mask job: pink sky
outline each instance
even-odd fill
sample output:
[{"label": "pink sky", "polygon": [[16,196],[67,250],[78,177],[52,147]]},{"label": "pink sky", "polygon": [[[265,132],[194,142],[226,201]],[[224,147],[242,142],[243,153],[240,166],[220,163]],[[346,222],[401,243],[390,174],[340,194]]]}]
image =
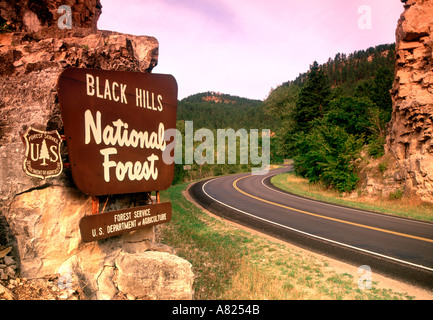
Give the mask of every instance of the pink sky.
[{"label": "pink sky", "polygon": [[[256,99],[265,99],[271,89],[286,81],[295,79],[298,74],[308,70],[314,60],[322,64],[339,53],[349,53],[370,47],[395,41],[395,31],[399,17],[403,10],[403,4],[399,0],[190,0],[101,0],[103,8],[97,28],[138,35],[148,35],[156,37],[160,43],[159,62],[153,72],[171,74],[176,78],[179,88],[179,99],[197,93],[208,91],[214,91]],[[365,11],[358,12],[361,5],[371,9],[371,28],[363,29],[359,27],[359,20],[365,17]]]}]

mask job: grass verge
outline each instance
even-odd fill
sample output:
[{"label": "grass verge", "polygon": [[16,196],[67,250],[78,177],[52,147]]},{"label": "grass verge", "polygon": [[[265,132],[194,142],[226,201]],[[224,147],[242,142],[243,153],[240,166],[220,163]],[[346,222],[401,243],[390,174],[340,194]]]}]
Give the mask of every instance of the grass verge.
[{"label": "grass verge", "polygon": [[335,204],[366,210],[409,218],[419,220],[433,222],[433,205],[416,200],[407,198],[387,199],[376,197],[369,197],[361,196],[351,199],[344,197],[338,192],[324,188],[319,184],[311,184],[308,180],[298,176],[292,172],[276,175],[271,179],[271,183],[277,187],[288,192],[308,198]]},{"label": "grass verge", "polygon": [[372,288],[368,290],[358,288],[359,275],[356,268],[350,272],[339,273],[329,266],[327,260],[288,246],[236,227],[201,210],[185,198],[184,194],[188,184],[175,185],[161,193],[161,200],[172,202],[172,222],[158,227],[159,241],[175,248],[179,256],[187,260],[192,264],[196,278],[194,283],[195,299],[200,300],[335,300],[343,299],[358,300],[378,300],[389,299],[406,300],[415,298],[405,293],[395,292],[394,290],[379,288],[373,278]]}]

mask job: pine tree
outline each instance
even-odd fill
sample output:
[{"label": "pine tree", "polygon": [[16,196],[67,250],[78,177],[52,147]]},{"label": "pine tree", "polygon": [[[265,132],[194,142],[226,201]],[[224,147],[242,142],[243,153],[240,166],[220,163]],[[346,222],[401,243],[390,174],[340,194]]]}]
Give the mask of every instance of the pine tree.
[{"label": "pine tree", "polygon": [[44,138],[42,145],[39,157],[39,159],[43,159],[43,163],[40,165],[44,166],[47,166],[46,159],[49,159],[49,155],[47,146],[46,141]]},{"label": "pine tree", "polygon": [[390,90],[392,87],[394,76],[391,70],[386,68],[382,67],[377,70],[374,81],[372,99],[381,110],[391,112],[392,108],[392,101],[390,93]]},{"label": "pine tree", "polygon": [[317,118],[321,118],[327,110],[331,95],[331,90],[329,80],[323,70],[321,70],[316,60],[311,66],[308,78],[299,95],[294,112],[294,116],[296,123],[297,130],[304,131],[309,129],[311,121]]}]

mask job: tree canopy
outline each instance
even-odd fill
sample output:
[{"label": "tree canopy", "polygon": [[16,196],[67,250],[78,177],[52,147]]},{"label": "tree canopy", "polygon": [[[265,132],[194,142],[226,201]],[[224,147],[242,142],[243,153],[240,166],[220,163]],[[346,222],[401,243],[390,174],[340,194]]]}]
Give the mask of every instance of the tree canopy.
[{"label": "tree canopy", "polygon": [[390,92],[394,76],[395,54],[395,44],[378,46],[364,51],[359,51],[349,55],[337,54],[334,59],[329,59],[323,66],[314,61],[308,72],[300,75],[294,81],[286,82],[272,91],[264,104],[266,113],[280,120],[280,126],[276,133],[279,144],[277,151],[282,158],[294,157],[296,172],[314,182],[319,182],[341,191],[350,191],[354,189],[358,180],[357,173],[357,164],[362,148],[366,148],[371,157],[378,157],[384,154],[385,131],[386,123],[390,120],[392,108]]},{"label": "tree canopy", "polygon": [[[178,123],[188,120],[193,121],[194,129],[206,128],[211,130],[222,129],[269,129],[277,134],[271,139],[271,160],[278,161],[290,157],[294,159],[296,172],[314,182],[318,182],[341,191],[350,191],[354,189],[359,179],[357,166],[361,151],[363,148],[373,157],[380,157],[384,152],[386,125],[390,120],[392,107],[390,91],[394,77],[395,55],[395,44],[386,44],[348,54],[340,53],[320,66],[316,60],[311,64],[310,69],[293,80],[284,83],[271,90],[265,101],[247,99],[226,94],[207,92],[195,94],[178,102]],[[183,169],[177,168],[183,175]],[[214,169],[220,173],[220,168]]]}]

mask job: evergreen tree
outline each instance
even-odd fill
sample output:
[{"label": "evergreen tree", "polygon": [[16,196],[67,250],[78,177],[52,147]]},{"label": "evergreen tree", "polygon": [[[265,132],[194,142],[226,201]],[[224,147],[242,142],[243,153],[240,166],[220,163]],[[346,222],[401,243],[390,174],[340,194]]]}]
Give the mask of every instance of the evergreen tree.
[{"label": "evergreen tree", "polygon": [[390,114],[392,110],[392,101],[390,91],[392,87],[394,76],[392,71],[387,68],[382,67],[377,70],[374,81],[371,100],[378,106],[380,110],[386,112]]},{"label": "evergreen tree", "polygon": [[44,138],[42,145],[39,157],[39,159],[42,159],[43,161],[42,166],[47,166],[48,164],[46,162],[47,159],[50,159],[49,156],[48,148],[47,147],[46,141]]},{"label": "evergreen tree", "polygon": [[292,84],[281,86],[271,91],[263,106],[265,110],[265,114],[269,115],[272,118],[280,120],[280,125],[275,129],[276,133],[275,144],[278,145],[274,148],[276,157],[284,158],[294,156],[294,147],[295,143],[294,139],[295,127],[295,122],[293,114],[299,94],[300,90],[299,86]]},{"label": "evergreen tree", "polygon": [[310,129],[310,122],[315,119],[322,117],[327,110],[331,94],[331,89],[328,78],[322,69],[321,70],[316,60],[310,67],[310,72],[308,76],[308,79],[302,88],[294,111],[294,117],[296,124],[296,129],[302,131]]},{"label": "evergreen tree", "polygon": [[370,111],[373,107],[373,103],[367,98],[359,98],[342,96],[330,102],[329,110],[324,117],[324,119],[328,125],[342,127],[348,133],[356,136],[367,135],[371,134],[372,123],[370,119]]}]

